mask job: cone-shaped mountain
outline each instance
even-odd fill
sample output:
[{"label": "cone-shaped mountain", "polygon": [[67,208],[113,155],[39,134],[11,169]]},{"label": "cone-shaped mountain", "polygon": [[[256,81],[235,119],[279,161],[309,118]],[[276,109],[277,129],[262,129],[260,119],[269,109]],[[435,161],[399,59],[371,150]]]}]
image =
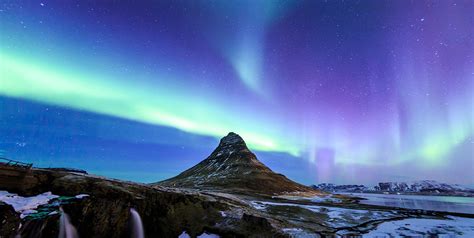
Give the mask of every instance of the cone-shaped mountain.
[{"label": "cone-shaped mountain", "polygon": [[248,149],[244,140],[236,133],[231,132],[221,139],[217,148],[212,152],[210,156],[193,167],[172,178],[156,183],[156,185],[171,187],[192,188],[196,188],[210,190],[221,190],[229,192],[259,194],[270,195],[292,193],[317,193],[318,191],[311,188],[292,181],[280,174],[274,172],[258,160],[255,155]]}]

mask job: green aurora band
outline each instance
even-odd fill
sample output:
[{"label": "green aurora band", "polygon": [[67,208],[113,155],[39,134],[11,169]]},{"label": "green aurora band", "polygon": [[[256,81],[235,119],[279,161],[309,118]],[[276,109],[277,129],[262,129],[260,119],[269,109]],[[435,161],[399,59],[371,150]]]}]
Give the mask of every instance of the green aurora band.
[{"label": "green aurora band", "polygon": [[[157,125],[167,126],[179,129],[183,131],[203,135],[212,136],[218,138],[233,130],[239,131],[245,138],[250,147],[257,150],[266,151],[286,152],[297,156],[300,152],[297,148],[275,140],[272,136],[259,133],[231,123],[225,123],[217,107],[211,103],[204,103],[198,98],[192,98],[192,92],[187,92],[183,90],[178,94],[168,88],[156,88],[152,91],[122,82],[120,84],[105,80],[107,76],[90,75],[69,71],[58,71],[56,67],[50,68],[37,62],[25,60],[21,58],[7,55],[2,52],[0,56],[0,95],[30,100],[38,102],[81,110]],[[182,94],[188,95],[185,101],[181,98]],[[200,107],[200,111],[192,110]]]}]

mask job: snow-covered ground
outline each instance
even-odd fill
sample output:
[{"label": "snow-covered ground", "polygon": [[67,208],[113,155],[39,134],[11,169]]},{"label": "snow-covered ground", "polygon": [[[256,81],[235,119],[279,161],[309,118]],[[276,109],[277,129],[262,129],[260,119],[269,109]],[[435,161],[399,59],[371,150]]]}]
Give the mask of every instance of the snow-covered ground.
[{"label": "snow-covered ground", "polygon": [[276,196],[274,197],[290,200],[306,200],[314,202],[323,203],[340,203],[341,201],[340,199],[336,198],[331,195],[324,195],[309,197],[300,196],[288,195],[279,195],[281,196]]},{"label": "snow-covered ground", "polygon": [[[52,199],[59,198],[59,196],[55,195],[50,192],[46,192],[35,196],[25,197],[6,191],[0,190],[0,200],[12,206],[16,212],[20,213],[20,218],[24,219],[23,218],[33,213],[37,213],[36,209],[42,205],[48,204]],[[87,194],[80,194],[75,196],[75,198],[80,199],[90,196]],[[50,215],[56,214],[57,212],[52,211]]]},{"label": "snow-covered ground", "polygon": [[57,198],[60,196],[55,195],[50,192],[46,192],[35,196],[27,197],[23,197],[16,194],[10,193],[6,191],[0,191],[0,200],[12,206],[16,212],[21,213],[20,217],[22,218],[28,215],[36,212],[36,208],[41,205],[47,204],[51,199]]},{"label": "snow-covered ground", "polygon": [[78,194],[80,195],[76,195],[75,198],[80,199],[87,197],[89,197],[89,195],[87,194]]},{"label": "snow-covered ground", "polygon": [[[474,237],[474,219],[449,216],[448,219],[432,219],[412,218],[400,220],[382,222],[378,227],[362,237],[402,237],[406,236],[411,237],[431,237],[436,234],[436,237]],[[327,215],[326,225],[334,228],[338,228],[354,226],[372,220],[381,220],[398,217],[397,213],[390,212],[363,210],[323,206],[294,204],[295,203],[280,203],[261,201],[251,201],[250,205],[259,210],[267,210],[272,206],[297,206],[311,211],[320,216]],[[286,228],[282,231],[294,237],[312,237],[304,231],[298,228]],[[337,235],[343,235],[347,230],[341,230]]]},{"label": "snow-covered ground", "polygon": [[467,218],[453,217],[451,216],[449,220],[435,219],[417,219],[413,218],[382,223],[374,230],[373,230],[362,237],[376,237],[380,238],[389,237],[432,237],[436,235],[435,237],[466,237],[470,238],[474,237],[474,219]]},{"label": "snow-covered ground", "polygon": [[307,232],[300,228],[283,228],[282,231],[287,234],[291,237],[306,238],[317,238],[321,237],[320,235],[316,234],[312,234]]},{"label": "snow-covered ground", "polygon": [[[219,236],[214,234],[204,232],[203,234],[197,236],[197,238],[219,238]],[[184,231],[177,237],[180,238],[190,238],[189,234],[186,233],[186,231]]]},{"label": "snow-covered ground", "polygon": [[251,201],[250,205],[259,210],[265,210],[271,206],[295,206],[303,208],[320,215],[325,215],[329,218],[323,222],[327,225],[334,228],[338,228],[342,227],[353,226],[366,222],[370,220],[376,220],[392,218],[398,216],[392,212],[388,212],[365,210],[350,209],[344,208],[323,206],[311,205],[306,205],[290,203],[280,203],[261,201]]}]

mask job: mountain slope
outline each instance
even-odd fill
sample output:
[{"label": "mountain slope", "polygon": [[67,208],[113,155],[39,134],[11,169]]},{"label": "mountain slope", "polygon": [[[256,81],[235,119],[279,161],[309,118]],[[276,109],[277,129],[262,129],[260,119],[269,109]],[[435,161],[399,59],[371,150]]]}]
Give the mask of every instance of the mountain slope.
[{"label": "mountain slope", "polygon": [[317,194],[318,191],[309,187],[294,182],[282,175],[274,172],[258,160],[255,155],[247,147],[243,139],[235,133],[231,132],[226,136],[222,138],[218,147],[212,152],[210,156],[193,167],[183,172],[177,176],[154,184],[162,186],[171,187],[196,188],[211,190],[220,190],[243,193],[272,195],[292,193],[311,194]]}]

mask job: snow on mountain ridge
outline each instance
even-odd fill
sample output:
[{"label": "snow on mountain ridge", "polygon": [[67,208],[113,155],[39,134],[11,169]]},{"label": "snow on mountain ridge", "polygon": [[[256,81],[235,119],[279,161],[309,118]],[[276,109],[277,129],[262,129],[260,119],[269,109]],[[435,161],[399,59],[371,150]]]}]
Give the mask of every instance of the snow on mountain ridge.
[{"label": "snow on mountain ridge", "polygon": [[369,187],[362,185],[337,185],[329,183],[324,183],[316,185],[312,185],[313,188],[319,189],[324,191],[337,192],[396,192],[419,193],[450,194],[458,194],[458,195],[474,193],[474,190],[462,186],[458,184],[451,184],[439,182],[432,180],[418,180],[420,181],[402,182],[381,182],[375,186]]}]

